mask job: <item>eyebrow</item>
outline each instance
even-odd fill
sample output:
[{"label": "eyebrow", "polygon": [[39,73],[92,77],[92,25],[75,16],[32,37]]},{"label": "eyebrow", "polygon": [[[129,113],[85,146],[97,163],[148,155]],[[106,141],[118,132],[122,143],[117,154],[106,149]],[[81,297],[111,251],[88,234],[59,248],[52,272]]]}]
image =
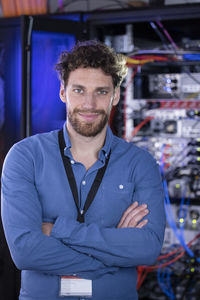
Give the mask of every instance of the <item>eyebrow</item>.
[{"label": "eyebrow", "polygon": [[75,88],[80,88],[84,89],[85,87],[81,85],[77,84],[73,84],[72,87]]},{"label": "eyebrow", "polygon": [[103,89],[110,90],[112,89],[108,86],[101,86],[103,87],[98,87],[95,89],[99,90],[103,90],[101,89],[105,90]]},{"label": "eyebrow", "polygon": [[[100,86],[95,88],[96,90],[100,90],[107,89],[105,90],[110,90],[112,89],[108,86]],[[78,84],[72,84],[72,88],[78,88],[85,89],[86,87],[82,85]]]}]

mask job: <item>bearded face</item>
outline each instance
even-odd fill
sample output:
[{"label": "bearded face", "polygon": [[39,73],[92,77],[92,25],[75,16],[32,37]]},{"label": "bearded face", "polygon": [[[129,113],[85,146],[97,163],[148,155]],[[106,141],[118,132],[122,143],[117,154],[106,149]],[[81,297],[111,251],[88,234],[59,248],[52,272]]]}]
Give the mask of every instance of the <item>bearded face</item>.
[{"label": "bearded face", "polygon": [[112,106],[117,104],[119,100],[119,89],[114,90],[113,84],[112,77],[104,73],[101,69],[89,68],[78,68],[70,73],[66,87],[61,86],[60,95],[62,101],[66,103],[67,115],[67,127],[69,131],[72,130],[81,135],[87,137],[93,137],[97,135],[103,131],[108,122],[112,107]]},{"label": "bearded face", "polygon": [[[76,108],[72,111],[68,111],[67,115],[68,121],[74,130],[81,135],[87,137],[93,137],[100,133],[106,125],[108,122],[110,112],[106,113],[103,109],[99,110],[85,110]],[[91,118],[91,121],[86,119],[88,119]],[[84,120],[84,116],[86,120]],[[81,117],[80,116],[82,116],[82,120]]]}]

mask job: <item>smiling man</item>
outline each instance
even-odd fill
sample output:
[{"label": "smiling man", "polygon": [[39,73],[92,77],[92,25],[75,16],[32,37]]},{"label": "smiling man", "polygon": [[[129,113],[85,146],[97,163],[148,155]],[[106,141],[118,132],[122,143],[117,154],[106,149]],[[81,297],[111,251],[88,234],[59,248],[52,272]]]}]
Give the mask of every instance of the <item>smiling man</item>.
[{"label": "smiling man", "polygon": [[67,119],[67,127],[70,138],[72,144],[71,151],[75,159],[83,163],[87,170],[98,158],[98,153],[104,144],[108,121],[111,112],[112,106],[117,104],[119,100],[119,87],[115,89],[114,88],[111,76],[105,74],[101,68],[85,68],[81,67],[71,72],[66,85],[63,83],[61,84],[60,95],[62,101],[66,103]]},{"label": "smiling man", "polygon": [[12,257],[17,267],[23,271],[19,300],[55,300],[64,299],[83,300],[87,298],[95,300],[138,300],[136,288],[137,276],[136,266],[143,264],[153,264],[161,250],[165,228],[164,197],[158,165],[149,153],[113,135],[108,125],[109,117],[113,106],[117,105],[120,97],[120,85],[126,74],[127,69],[125,58],[100,42],[94,41],[86,41],[77,44],[70,52],[63,52],[56,67],[61,81],[60,98],[66,105],[66,122],[61,129],[27,138],[13,146],[5,160],[2,176],[2,218],[6,237]]},{"label": "smiling man", "polygon": [[[97,135],[104,129],[104,136],[105,134],[106,124],[107,124],[112,107],[112,105],[116,105],[119,99],[119,87],[116,92],[113,87],[112,78],[109,76],[104,74],[101,69],[84,68],[80,68],[71,72],[67,85],[66,90],[63,84],[61,87],[60,96],[63,102],[66,102],[68,115],[67,116],[67,126],[78,133],[83,136],[93,137]],[[96,81],[100,85],[96,87]]]}]

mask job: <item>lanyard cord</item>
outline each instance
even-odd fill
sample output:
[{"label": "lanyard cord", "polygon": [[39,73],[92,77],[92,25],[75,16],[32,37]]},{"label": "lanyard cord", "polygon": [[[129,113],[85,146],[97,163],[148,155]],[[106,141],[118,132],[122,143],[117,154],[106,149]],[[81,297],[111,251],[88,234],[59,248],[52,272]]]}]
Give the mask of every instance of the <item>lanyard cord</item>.
[{"label": "lanyard cord", "polygon": [[108,164],[111,152],[112,151],[110,151],[108,156],[103,167],[99,169],[92,185],[87,197],[83,210],[80,211],[79,204],[78,192],[76,182],[72,168],[69,157],[68,157],[64,155],[65,143],[63,132],[62,128],[58,133],[59,145],[60,151],[65,169],[66,173],[70,186],[76,206],[78,214],[77,219],[80,223],[84,223],[84,216],[86,212],[92,203],[94,199],[99,187],[101,183]]}]

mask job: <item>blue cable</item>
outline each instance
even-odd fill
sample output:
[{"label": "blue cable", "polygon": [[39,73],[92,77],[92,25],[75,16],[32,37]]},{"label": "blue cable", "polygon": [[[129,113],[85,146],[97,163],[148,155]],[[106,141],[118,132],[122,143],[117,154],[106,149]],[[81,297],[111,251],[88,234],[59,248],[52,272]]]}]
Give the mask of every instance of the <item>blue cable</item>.
[{"label": "blue cable", "polygon": [[[171,205],[168,193],[167,184],[166,180],[163,180],[163,184],[165,193],[165,210],[167,218],[167,220],[170,226],[173,230],[177,238],[180,242],[183,247],[189,255],[189,256],[194,257],[194,253],[192,251],[187,245],[182,235],[179,231],[178,233],[178,229],[172,215],[171,206]],[[169,212],[170,210],[170,214],[169,216]]]},{"label": "blue cable", "polygon": [[[189,255],[190,256],[194,257],[194,253],[192,251],[187,245],[185,241],[184,234],[184,225],[181,229],[180,227],[180,237],[183,242],[183,244],[182,244],[185,249]],[[180,220],[181,211],[183,211],[184,207],[183,209],[184,201],[184,196],[182,196],[181,201],[180,207],[179,218]],[[187,211],[188,210],[189,202],[190,204],[189,198],[186,203],[187,207]],[[184,221],[185,219],[187,214],[188,213],[184,212]]]},{"label": "blue cable", "polygon": [[174,292],[173,292],[170,280],[171,273],[167,270],[169,270],[169,268],[166,268],[167,274],[167,282],[169,285],[169,287],[167,287],[167,286],[164,281],[165,281],[165,271],[164,273],[163,271],[161,275],[161,269],[160,267],[157,272],[157,278],[159,285],[161,289],[164,293],[169,299],[174,300],[175,298]]},{"label": "blue cable", "polygon": [[[186,251],[191,257],[194,257],[194,253],[192,251],[187,245],[183,236],[183,234],[178,233],[178,229],[175,222],[173,218],[173,214],[172,212],[170,199],[169,197],[167,183],[165,179],[164,179],[163,180],[163,184],[165,195],[165,209],[167,220],[170,226],[173,230],[177,238],[180,242],[183,247]],[[163,178],[164,178],[164,167],[163,159],[165,144],[163,144],[161,151],[160,168],[161,174]],[[184,197],[182,197],[182,201],[184,201]]]},{"label": "blue cable", "polygon": [[169,267],[168,269],[167,267],[167,279],[166,277],[167,281],[167,284],[170,292],[173,297],[174,300],[175,298],[175,296],[172,288],[171,281],[171,276],[172,272]]}]

